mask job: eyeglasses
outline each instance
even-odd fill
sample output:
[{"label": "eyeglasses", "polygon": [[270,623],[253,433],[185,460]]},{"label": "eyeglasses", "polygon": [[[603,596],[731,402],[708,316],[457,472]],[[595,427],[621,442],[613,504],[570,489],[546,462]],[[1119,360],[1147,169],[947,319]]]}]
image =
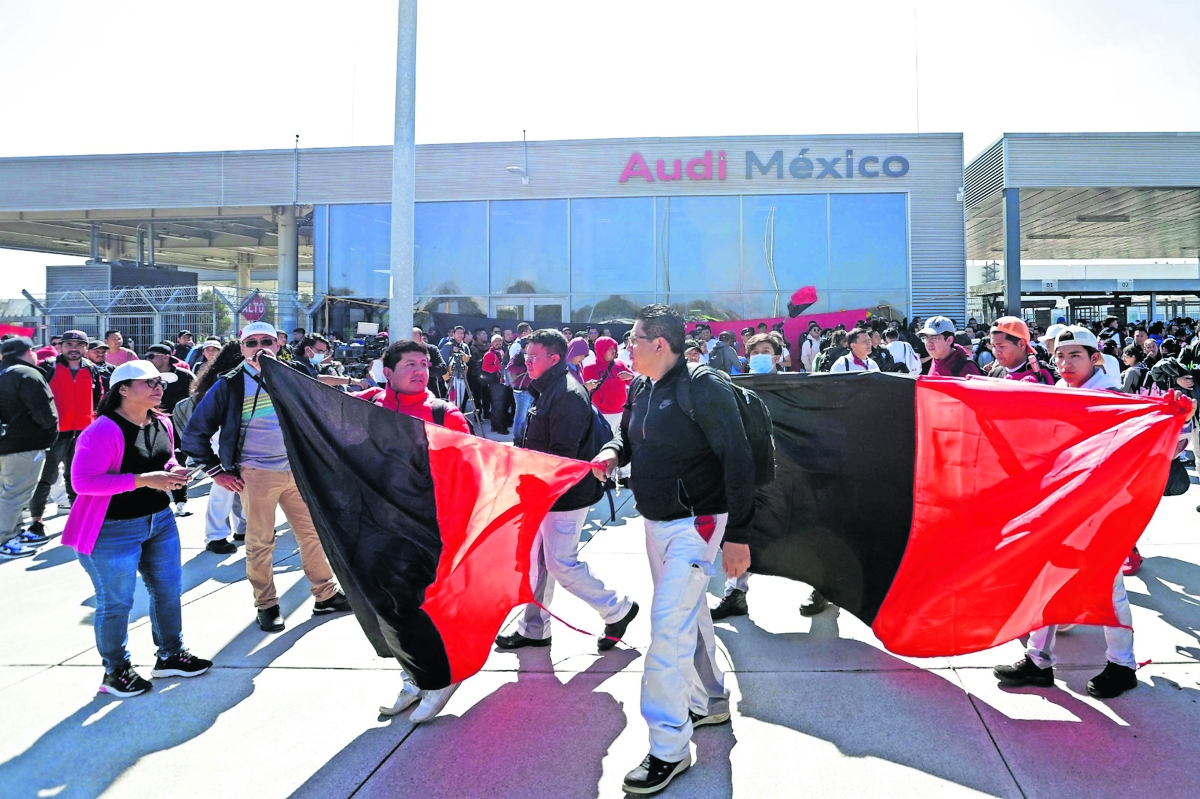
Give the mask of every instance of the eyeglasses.
[{"label": "eyeglasses", "polygon": [[644,340],[648,342],[652,341],[655,339],[652,337],[636,335],[631,335],[631,340]]},{"label": "eyeglasses", "polygon": [[166,383],[162,378],[151,378],[143,381],[148,388],[153,389],[165,387]]},{"label": "eyeglasses", "polygon": [[271,347],[276,343],[276,339],[272,338],[255,339],[253,338],[242,341],[244,347],[255,348],[260,346],[265,347]]}]

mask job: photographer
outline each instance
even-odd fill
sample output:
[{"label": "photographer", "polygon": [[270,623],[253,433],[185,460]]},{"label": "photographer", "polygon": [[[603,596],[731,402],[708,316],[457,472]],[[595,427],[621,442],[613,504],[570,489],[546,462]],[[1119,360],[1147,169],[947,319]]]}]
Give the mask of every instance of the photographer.
[{"label": "photographer", "polygon": [[448,399],[452,402],[461,410],[465,407],[468,393],[467,386],[467,369],[472,356],[468,345],[464,342],[466,331],[463,326],[456,326],[453,330],[450,337],[443,344],[441,348],[441,355],[446,364],[445,378],[450,392]]},{"label": "photographer", "polygon": [[[328,360],[331,354],[331,346],[327,339],[317,333],[304,338],[294,349],[294,358],[288,363],[291,367],[324,384],[337,387],[353,386],[360,388],[368,387],[365,381],[338,375],[332,373],[335,362]],[[364,360],[368,360],[366,350],[364,350]]]}]

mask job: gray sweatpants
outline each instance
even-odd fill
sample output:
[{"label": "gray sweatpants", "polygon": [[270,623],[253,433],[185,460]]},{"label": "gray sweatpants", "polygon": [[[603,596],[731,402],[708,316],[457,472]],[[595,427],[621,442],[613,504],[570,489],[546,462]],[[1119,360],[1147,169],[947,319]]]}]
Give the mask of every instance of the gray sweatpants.
[{"label": "gray sweatpants", "polygon": [[22,510],[32,497],[41,475],[46,456],[46,450],[30,451],[0,455],[0,544],[6,542],[20,532],[20,526]]}]

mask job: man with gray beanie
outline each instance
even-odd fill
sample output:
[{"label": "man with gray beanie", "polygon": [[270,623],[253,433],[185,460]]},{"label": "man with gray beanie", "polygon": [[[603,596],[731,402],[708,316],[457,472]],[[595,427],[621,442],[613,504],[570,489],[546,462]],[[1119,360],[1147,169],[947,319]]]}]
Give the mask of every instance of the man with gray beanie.
[{"label": "man with gray beanie", "polygon": [[28,338],[19,337],[6,340],[0,346],[0,491],[0,561],[32,556],[35,551],[31,548],[50,540],[44,534],[21,530],[20,524],[22,509],[30,500],[39,481],[46,458],[46,450],[54,444],[58,434],[58,417],[51,391],[43,375],[37,368],[32,343]]}]

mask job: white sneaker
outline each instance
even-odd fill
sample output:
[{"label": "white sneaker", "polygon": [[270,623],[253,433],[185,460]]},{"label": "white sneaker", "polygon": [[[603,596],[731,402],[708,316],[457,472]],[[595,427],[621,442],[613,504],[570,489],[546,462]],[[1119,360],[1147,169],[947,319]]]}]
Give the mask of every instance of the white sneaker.
[{"label": "white sneaker", "polygon": [[424,695],[418,708],[411,714],[410,719],[415,725],[432,719],[440,713],[461,683],[455,683],[445,688],[423,692]]},{"label": "white sneaker", "polygon": [[391,716],[397,715],[421,699],[421,692],[414,683],[405,680],[401,690],[392,706],[379,706],[380,715]]}]

